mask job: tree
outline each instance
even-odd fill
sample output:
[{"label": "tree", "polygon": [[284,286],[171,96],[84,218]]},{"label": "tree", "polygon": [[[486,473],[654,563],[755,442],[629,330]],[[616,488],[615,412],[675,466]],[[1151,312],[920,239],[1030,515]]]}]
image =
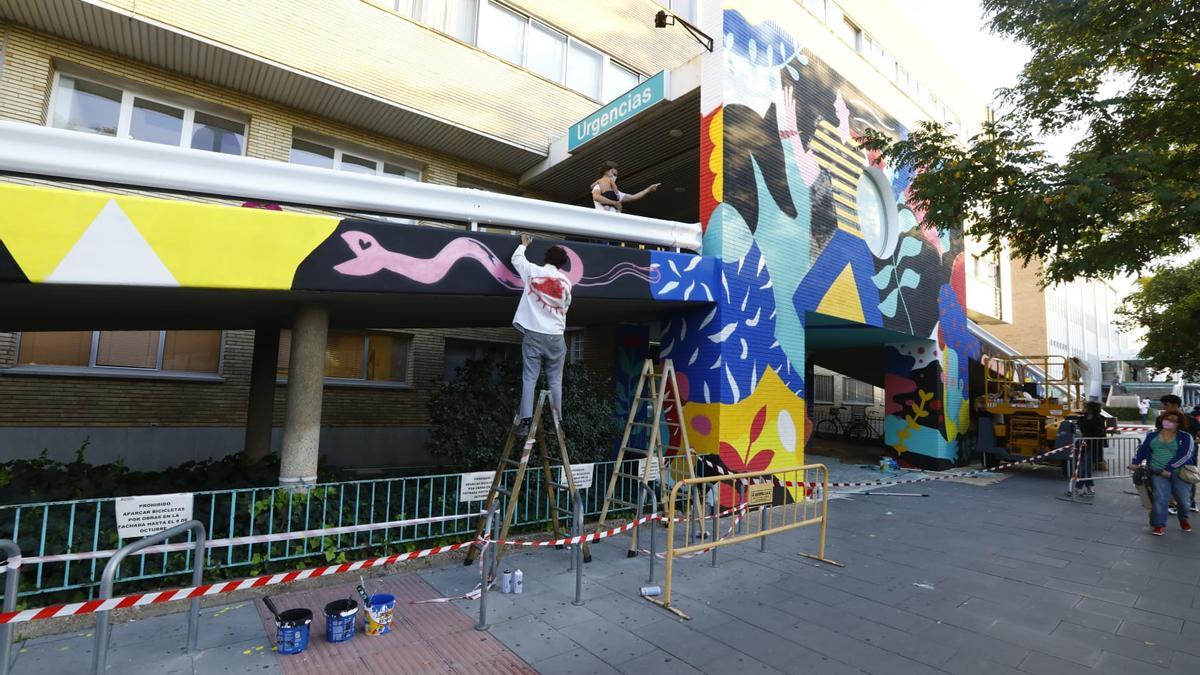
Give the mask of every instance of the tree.
[{"label": "tree", "polygon": [[1200,380],[1200,343],[1196,339],[1196,317],[1200,315],[1200,288],[1196,287],[1200,275],[1200,259],[1179,267],[1159,267],[1154,274],[1138,280],[1138,289],[1128,297],[1120,311],[1123,328],[1144,327],[1146,332],[1141,356],[1149,360],[1152,367],[1174,371],[1181,370],[1190,381]]},{"label": "tree", "polygon": [[[882,153],[892,164],[913,166],[917,171],[909,196],[938,229],[963,229],[995,248],[1007,241],[1016,258],[1042,260],[1047,283],[1139,272],[1157,260],[1190,250],[1200,232],[1200,21],[1200,4],[1192,0],[981,0],[991,31],[1025,44],[1033,51],[1015,86],[1000,93],[1001,113],[964,146],[940,125],[924,122],[906,138],[895,142],[881,133],[869,132],[863,146]],[[1037,139],[1074,127],[1087,128],[1084,136],[1062,162],[1049,158]]]}]

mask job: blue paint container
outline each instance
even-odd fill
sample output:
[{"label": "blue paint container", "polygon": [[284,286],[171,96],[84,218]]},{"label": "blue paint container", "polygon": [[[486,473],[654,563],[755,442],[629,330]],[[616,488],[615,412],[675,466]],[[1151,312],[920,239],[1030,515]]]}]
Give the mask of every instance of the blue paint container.
[{"label": "blue paint container", "polygon": [[367,613],[367,620],[365,626],[365,634],[372,636],[380,636],[390,632],[396,601],[394,595],[378,593],[370,595],[370,606]]},{"label": "blue paint container", "polygon": [[312,610],[300,608],[283,611],[276,620],[277,634],[277,649],[279,654],[286,655],[298,654],[304,651],[308,644],[310,626],[313,616]]},{"label": "blue paint container", "polygon": [[348,641],[354,637],[358,610],[358,602],[345,598],[328,603],[324,609],[326,624],[326,641],[333,643]]}]

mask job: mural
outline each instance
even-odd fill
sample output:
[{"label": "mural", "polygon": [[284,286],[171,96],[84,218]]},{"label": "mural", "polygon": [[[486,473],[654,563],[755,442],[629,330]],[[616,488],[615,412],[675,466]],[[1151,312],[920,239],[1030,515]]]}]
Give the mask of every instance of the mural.
[{"label": "mural", "polygon": [[729,468],[758,469],[802,463],[807,426],[805,412],[806,316],[821,314],[913,337],[909,342],[885,345],[886,445],[919,466],[944,466],[955,461],[957,436],[967,428],[967,358],[978,358],[979,344],[967,333],[961,236],[940,233],[906,202],[912,172],[888,165],[857,147],[866,128],[904,137],[906,129],[816,56],[809,54],[785,18],[801,11],[794,3],[778,1],[728,2],[722,18],[721,68],[705,68],[702,85],[701,180],[705,254],[720,257],[715,306],[678,311],[666,325],[662,346],[687,378],[685,414],[694,446],[703,452],[716,453]]},{"label": "mural", "polygon": [[[0,184],[0,201],[6,205],[0,224],[0,282],[63,283],[229,289],[296,290],[491,295],[513,295],[522,288],[522,281],[508,261],[517,244],[516,237],[366,220],[345,219],[256,208],[241,208],[79,191]],[[712,301],[716,262],[694,255],[569,242],[563,242],[570,264],[567,270],[575,298],[640,299],[701,303]],[[552,242],[538,240],[530,247],[529,258],[539,261]]]}]

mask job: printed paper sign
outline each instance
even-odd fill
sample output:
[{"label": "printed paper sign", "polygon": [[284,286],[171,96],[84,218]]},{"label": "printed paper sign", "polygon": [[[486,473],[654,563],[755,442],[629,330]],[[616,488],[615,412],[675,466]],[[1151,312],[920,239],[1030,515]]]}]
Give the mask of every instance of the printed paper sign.
[{"label": "printed paper sign", "polygon": [[[594,476],[594,463],[586,464],[572,464],[572,474],[575,490],[586,490],[592,487]],[[559,466],[559,476],[558,480],[560,484],[567,485],[565,467]]]},{"label": "printed paper sign", "polygon": [[[649,481],[659,481],[661,468],[660,463],[656,461],[651,464],[650,470]],[[636,474],[640,477],[644,475],[645,469],[645,463],[648,459],[640,459],[638,461]]]},{"label": "printed paper sign", "polygon": [[750,507],[766,505],[770,505],[773,500],[774,486],[770,483],[762,483],[760,484],[753,484],[749,486],[747,497],[747,503]]},{"label": "printed paper sign", "polygon": [[482,501],[486,499],[495,475],[495,471],[461,473],[460,483],[459,502],[467,502]]},{"label": "printed paper sign", "polygon": [[116,499],[116,517],[119,536],[124,539],[140,538],[155,534],[181,523],[192,520],[194,499],[192,493],[161,494],[157,495],[122,497]]}]

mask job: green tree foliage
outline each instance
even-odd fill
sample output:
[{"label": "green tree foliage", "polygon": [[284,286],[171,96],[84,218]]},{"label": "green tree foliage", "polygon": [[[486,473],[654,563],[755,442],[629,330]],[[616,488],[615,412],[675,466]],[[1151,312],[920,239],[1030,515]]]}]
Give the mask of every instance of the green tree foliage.
[{"label": "green tree foliage", "polygon": [[[877,132],[869,133],[864,146],[881,152],[893,163],[917,168],[911,198],[927,211],[927,221],[942,229],[964,229],[995,247],[1007,241],[1018,258],[1043,260],[1046,282],[1140,272],[1157,259],[1191,250],[1200,231],[1200,4],[1192,0],[981,0],[992,31],[1028,46],[1033,51],[1015,86],[1001,92],[1001,113],[964,147],[940,126],[925,122],[898,143]],[[1049,158],[1036,139],[1072,128],[1085,128],[1085,135],[1062,162]]]},{"label": "green tree foliage", "polygon": [[[443,384],[432,393],[428,406],[430,433],[426,446],[430,453],[453,467],[471,470],[487,470],[495,468],[519,403],[520,395],[521,363],[519,359],[487,359],[471,360],[458,370],[453,380]],[[608,459],[620,428],[612,414],[613,398],[611,382],[595,376],[583,364],[570,364],[565,368],[563,385],[564,429],[572,462],[590,462]],[[557,447],[548,439],[552,450]]]},{"label": "green tree foliage", "polygon": [[1149,360],[1152,367],[1183,371],[1190,381],[1200,380],[1200,343],[1196,335],[1196,317],[1200,315],[1200,261],[1194,261],[1181,267],[1160,267],[1151,275],[1138,280],[1138,289],[1127,298],[1121,311],[1123,327],[1144,327],[1146,332],[1141,355]]}]

